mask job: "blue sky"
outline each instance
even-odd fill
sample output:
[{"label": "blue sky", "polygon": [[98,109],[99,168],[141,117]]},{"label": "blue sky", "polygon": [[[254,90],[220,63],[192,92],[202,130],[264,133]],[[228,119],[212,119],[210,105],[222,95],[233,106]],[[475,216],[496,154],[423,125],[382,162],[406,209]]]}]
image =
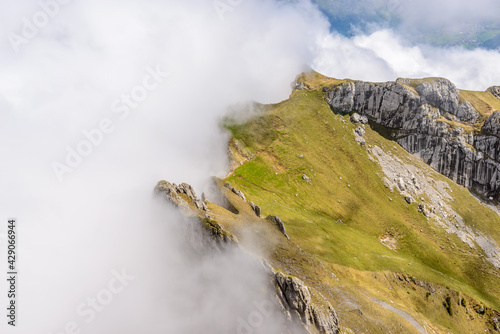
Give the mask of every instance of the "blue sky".
[{"label": "blue sky", "polygon": [[464,45],[472,48],[476,47],[495,48],[500,47],[500,3],[494,0],[466,1],[451,1],[447,0],[429,1],[375,0],[369,1],[313,0],[330,20],[333,30],[348,36],[354,35],[360,31],[369,32],[379,29],[390,28],[396,30],[406,39],[412,42],[425,42],[437,45]]}]

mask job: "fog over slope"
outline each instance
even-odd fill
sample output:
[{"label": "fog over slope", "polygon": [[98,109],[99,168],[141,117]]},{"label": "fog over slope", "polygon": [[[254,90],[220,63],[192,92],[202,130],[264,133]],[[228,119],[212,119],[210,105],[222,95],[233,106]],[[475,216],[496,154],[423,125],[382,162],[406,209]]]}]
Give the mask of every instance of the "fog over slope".
[{"label": "fog over slope", "polygon": [[[191,183],[200,194],[212,174],[223,176],[226,171],[226,136],[217,126],[228,105],[249,100],[270,103],[286,99],[291,91],[290,84],[297,74],[310,66],[326,75],[376,81],[394,79],[399,76],[442,76],[450,78],[461,88],[485,89],[500,78],[500,53],[492,51],[452,49],[446,50],[408,45],[391,31],[385,30],[348,39],[329,31],[328,22],[316,8],[307,1],[287,2],[258,0],[224,3],[205,1],[67,1],[43,1],[45,9],[35,0],[15,4],[2,0],[0,4],[0,158],[0,234],[5,235],[7,217],[16,217],[19,222],[19,323],[16,333],[59,333],[70,322],[76,322],[85,333],[193,333],[201,331],[216,333],[233,330],[238,318],[246,318],[254,309],[255,295],[265,284],[265,278],[256,269],[258,265],[248,257],[236,252],[198,258],[189,245],[199,245],[199,239],[186,239],[186,223],[175,212],[153,199],[152,190],[158,179]],[[79,307],[98,295],[123,270],[130,279],[92,319],[77,313]],[[267,334],[278,329],[267,321],[258,331]],[[5,259],[5,242],[2,238],[0,256]],[[14,333],[2,323],[2,333]],[[6,291],[6,283],[1,280],[0,291]]]}]

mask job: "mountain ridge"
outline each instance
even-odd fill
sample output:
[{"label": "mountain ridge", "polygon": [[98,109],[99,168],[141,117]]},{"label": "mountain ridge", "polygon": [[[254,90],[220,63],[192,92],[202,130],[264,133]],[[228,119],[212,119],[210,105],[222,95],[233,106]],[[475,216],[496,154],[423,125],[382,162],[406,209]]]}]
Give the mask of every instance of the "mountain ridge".
[{"label": "mountain ridge", "polygon": [[367,117],[372,121],[384,127],[399,144],[411,153],[418,156],[437,171],[472,190],[486,199],[498,202],[500,189],[500,166],[498,154],[500,127],[498,120],[500,116],[500,101],[498,97],[494,107],[485,103],[481,104],[476,100],[469,102],[466,97],[482,97],[490,100],[498,89],[495,85],[484,92],[459,91],[449,80],[442,78],[404,79],[400,78],[393,82],[379,83],[370,83],[359,81],[338,84],[329,88],[324,86],[323,90],[328,96],[328,103],[335,111],[347,113],[355,111]]},{"label": "mountain ridge", "polygon": [[[204,194],[201,201],[184,186],[170,186],[163,180],[159,184],[160,193],[175,192],[185,203],[186,213],[198,218],[214,239],[227,236],[258,259],[266,261],[271,269],[270,278],[276,288],[276,273],[299,280],[311,293],[313,303],[319,307],[330,304],[335,313],[328,331],[300,313],[295,319],[310,333],[419,333],[423,332],[411,323],[412,319],[430,333],[467,333],[494,332],[500,330],[500,277],[495,261],[500,253],[500,216],[476,198],[466,189],[440,174],[403,148],[372,121],[368,124],[351,110],[346,113],[335,110],[328,102],[330,91],[337,85],[348,85],[356,81],[327,78],[315,73],[299,75],[289,99],[273,105],[254,105],[255,115],[249,119],[226,118],[223,125],[232,134],[228,147],[231,163],[231,173],[223,179],[215,179],[211,193]],[[269,216],[279,217],[283,228],[276,221]]]}]

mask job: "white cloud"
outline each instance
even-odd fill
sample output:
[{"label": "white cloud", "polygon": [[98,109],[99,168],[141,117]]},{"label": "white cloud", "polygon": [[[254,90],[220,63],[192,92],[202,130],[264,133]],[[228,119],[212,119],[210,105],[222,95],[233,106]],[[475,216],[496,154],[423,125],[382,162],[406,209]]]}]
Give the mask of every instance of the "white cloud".
[{"label": "white cloud", "polygon": [[400,17],[406,27],[415,31],[428,31],[434,29],[443,29],[452,32],[459,32],[463,29],[470,29],[472,25],[487,22],[497,22],[500,11],[500,2],[493,0],[478,0],[473,2],[465,0],[432,0],[408,1],[398,0],[397,10],[399,11]]},{"label": "white cloud", "polygon": [[381,30],[368,35],[359,35],[350,39],[336,34],[326,34],[319,40],[317,55],[312,67],[325,75],[341,78],[349,77],[355,79],[371,81],[387,81],[394,80],[399,77],[446,77],[456,84],[460,88],[474,90],[484,90],[490,86],[500,84],[500,51],[479,49],[471,50],[460,48],[441,48],[422,45],[413,45],[403,40],[391,30]]},{"label": "white cloud", "polygon": [[[244,1],[221,20],[210,1],[150,1],[146,3],[131,1],[75,1],[69,2],[15,54],[6,38],[2,39],[0,59],[0,161],[0,217],[16,216],[19,222],[20,268],[19,333],[54,333],[62,330],[67,322],[76,321],[89,333],[188,332],[233,332],[238,316],[243,318],[253,311],[253,302],[265,281],[252,260],[237,252],[198,258],[189,253],[182,219],[152,200],[152,191],[158,179],[192,183],[199,193],[210,176],[226,172],[226,136],[220,132],[218,124],[228,105],[242,101],[277,102],[289,96],[291,82],[310,60],[316,29],[326,29],[328,23],[308,4],[285,5],[267,1]],[[110,279],[110,271],[123,269],[137,278],[91,323],[86,326],[74,311],[78,305],[101,290]],[[74,149],[86,139],[81,131],[97,128],[103,118],[110,118],[115,126],[71,174],[66,174],[60,184],[51,167],[52,161],[65,162],[68,146]],[[148,68],[157,65],[171,74],[122,120],[112,109],[112,103],[142,84]],[[38,3],[34,1],[20,6],[5,2],[0,3],[1,37],[22,30],[23,19],[40,10]],[[270,321],[256,332],[268,333],[278,331]],[[0,282],[0,291],[6,291],[5,282]]]}]

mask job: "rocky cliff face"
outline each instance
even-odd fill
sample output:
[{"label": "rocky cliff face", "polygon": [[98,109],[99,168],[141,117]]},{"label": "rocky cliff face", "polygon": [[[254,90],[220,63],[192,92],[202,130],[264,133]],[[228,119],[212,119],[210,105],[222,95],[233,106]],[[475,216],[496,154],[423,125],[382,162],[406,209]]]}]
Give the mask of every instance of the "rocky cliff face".
[{"label": "rocky cliff face", "polygon": [[495,97],[500,98],[500,86],[493,86],[489,88],[488,87],[488,91],[495,96]]},{"label": "rocky cliff face", "polygon": [[[327,96],[327,101],[334,110],[347,113],[355,111],[366,117],[371,121],[385,127],[396,141],[409,152],[418,156],[437,171],[462,185],[491,200],[500,200],[500,158],[499,154],[500,140],[500,112],[495,112],[487,118],[480,131],[476,131],[481,121],[481,115],[469,102],[461,98],[458,90],[450,81],[440,78],[419,80],[399,79],[395,82],[380,83],[354,82],[343,83],[333,87],[323,89]],[[499,87],[491,87],[490,92],[500,93]]]},{"label": "rocky cliff face", "polygon": [[162,180],[156,185],[155,190],[156,194],[162,196],[170,203],[180,210],[186,217],[197,217],[201,225],[204,229],[218,245],[225,244],[237,244],[238,240],[235,236],[223,229],[221,225],[206,213],[208,210],[205,201],[198,198],[193,188],[189,184],[183,183],[178,185]]},{"label": "rocky cliff face", "polygon": [[[179,185],[174,184],[164,180],[157,183],[155,188],[155,192],[162,195],[171,203],[175,206],[181,209],[183,212],[190,211],[189,203],[193,204],[196,208],[202,210],[207,211],[207,208],[205,202],[199,199],[196,195],[195,191],[189,184],[183,183]],[[182,197],[184,194],[185,198]]]},{"label": "rocky cliff face", "polygon": [[337,314],[331,305],[320,296],[323,305],[312,302],[310,290],[300,279],[292,276],[287,276],[277,271],[274,276],[276,284],[276,292],[279,300],[288,318],[302,323],[309,332],[314,329],[322,334],[337,334],[339,331],[339,324]]}]

